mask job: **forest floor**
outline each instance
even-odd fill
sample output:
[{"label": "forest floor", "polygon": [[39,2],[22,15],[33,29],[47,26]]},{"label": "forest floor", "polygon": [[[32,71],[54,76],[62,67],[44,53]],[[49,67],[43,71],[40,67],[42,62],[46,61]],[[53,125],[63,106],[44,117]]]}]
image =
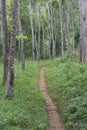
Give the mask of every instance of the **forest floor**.
[{"label": "forest floor", "polygon": [[60,116],[59,112],[57,112],[57,109],[55,104],[52,100],[50,96],[49,92],[46,85],[45,78],[45,71],[47,68],[46,67],[42,67],[40,71],[40,79],[39,84],[41,92],[46,102],[46,108],[48,115],[49,122],[48,126],[48,130],[65,130],[63,123]]}]

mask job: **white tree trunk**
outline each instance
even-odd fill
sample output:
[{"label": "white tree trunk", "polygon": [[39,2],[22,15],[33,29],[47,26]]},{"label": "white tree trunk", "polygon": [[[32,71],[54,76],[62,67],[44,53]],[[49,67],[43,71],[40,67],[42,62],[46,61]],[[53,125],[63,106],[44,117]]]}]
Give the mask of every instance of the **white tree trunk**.
[{"label": "white tree trunk", "polygon": [[64,54],[64,44],[63,31],[63,19],[62,21],[63,18],[62,13],[62,9],[61,2],[59,2],[59,7],[60,15],[60,19],[61,31],[61,53],[63,58]]},{"label": "white tree trunk", "polygon": [[40,58],[40,6],[38,6],[37,17],[38,15],[38,37],[37,50],[37,59],[39,62]]},{"label": "white tree trunk", "polygon": [[45,60],[45,36],[43,22],[42,25],[42,29],[43,41],[43,57]]},{"label": "white tree trunk", "polygon": [[35,40],[34,36],[35,38],[34,33],[34,27],[33,23],[32,14],[33,13],[32,10],[32,3],[30,1],[29,5],[30,13],[30,21],[32,33],[32,55],[34,60],[35,58],[35,41],[33,40]]},{"label": "white tree trunk", "polygon": [[49,4],[47,2],[47,6],[46,4],[48,11],[48,24],[49,30],[48,28],[49,36],[49,46],[48,44],[49,48],[48,46],[49,54],[49,59],[50,59],[52,55],[51,54],[51,20],[50,13]]},{"label": "white tree trunk", "polygon": [[55,45],[54,34],[53,21],[53,16],[52,7],[52,3],[50,3],[50,8],[51,12],[50,10],[51,23],[51,33],[52,45],[52,57],[55,58]]}]

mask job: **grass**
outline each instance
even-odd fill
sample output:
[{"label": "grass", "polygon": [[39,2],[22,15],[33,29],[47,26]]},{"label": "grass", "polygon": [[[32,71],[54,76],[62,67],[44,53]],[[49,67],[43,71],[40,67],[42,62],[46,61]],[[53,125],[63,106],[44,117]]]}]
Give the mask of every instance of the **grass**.
[{"label": "grass", "polygon": [[[14,99],[9,101],[4,99],[5,95],[6,88],[2,86],[2,65],[0,64],[0,100],[0,130],[46,130],[47,128],[48,121],[47,120],[47,115],[45,107],[45,102],[41,94],[40,93],[38,84],[39,78],[39,70],[40,68],[43,64],[43,62],[40,62],[39,64],[35,61],[26,61],[26,71],[22,72],[20,67],[19,69],[17,62],[15,68],[15,85],[14,89],[15,95]],[[48,61],[47,64],[49,64]]]},{"label": "grass", "polygon": [[47,83],[49,89],[52,97],[55,101],[57,105],[58,109],[60,112],[62,116],[65,126],[67,130],[87,130],[87,65],[84,64],[82,65],[79,64],[70,60],[64,61],[60,59],[56,59],[54,63],[48,69],[46,73]]},{"label": "grass", "polygon": [[58,59],[47,61],[42,61],[38,62],[34,61],[26,61],[26,71],[22,72],[16,61],[15,72],[15,82],[14,87],[15,97],[11,100],[5,100],[5,93],[6,89],[2,84],[2,64],[0,63],[0,92],[0,130],[47,130],[48,121],[47,117],[47,113],[45,107],[45,102],[39,90],[39,86],[38,85],[40,68],[45,65],[49,66],[46,72],[46,81],[52,97],[55,101],[57,106],[60,111],[62,117],[66,128],[66,130],[86,130],[87,128],[87,65],[84,64],[82,65],[70,60],[65,60],[57,58]]}]

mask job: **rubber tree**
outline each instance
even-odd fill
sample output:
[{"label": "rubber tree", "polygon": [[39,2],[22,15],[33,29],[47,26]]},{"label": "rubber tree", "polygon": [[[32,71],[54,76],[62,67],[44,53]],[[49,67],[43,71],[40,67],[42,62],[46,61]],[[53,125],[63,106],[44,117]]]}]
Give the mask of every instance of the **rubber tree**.
[{"label": "rubber tree", "polygon": [[82,63],[86,62],[87,60],[87,0],[79,0],[79,4],[80,18],[80,57],[79,62]]},{"label": "rubber tree", "polygon": [[[20,53],[21,53],[22,65],[22,70],[25,70],[25,59],[24,46],[23,33],[21,21],[20,10],[20,0],[18,0],[18,26],[19,38],[20,36],[19,41],[19,57],[20,57]],[[20,58],[19,58],[19,59],[20,59]]]},{"label": "rubber tree", "polygon": [[40,25],[41,27],[40,18],[40,5],[37,5],[37,13],[38,25],[38,35],[37,48],[37,59],[39,62],[40,58],[40,39],[41,41],[40,36]]},{"label": "rubber tree", "polygon": [[8,67],[8,72],[7,81],[6,94],[5,98],[8,99],[12,99],[12,98],[14,95],[14,58],[15,52],[16,38],[16,30],[17,22],[18,14],[17,16],[18,10],[18,0],[13,0],[13,6],[12,21],[11,35],[10,44],[9,52]]},{"label": "rubber tree", "polygon": [[3,55],[3,65],[4,63],[3,70],[3,81],[2,82],[4,86],[7,81],[8,65],[8,40],[7,36],[8,38],[7,33],[8,33],[7,24],[6,11],[6,0],[1,0],[1,27],[2,37],[2,41]]},{"label": "rubber tree", "polygon": [[64,42],[63,29],[63,12],[61,2],[62,1],[58,0],[59,6],[60,19],[61,32],[61,50],[62,58],[64,55]]},{"label": "rubber tree", "polygon": [[32,34],[32,53],[33,61],[35,58],[35,42],[34,29],[34,25],[32,15],[33,15],[32,2],[29,2],[29,6],[30,16],[30,21]]}]

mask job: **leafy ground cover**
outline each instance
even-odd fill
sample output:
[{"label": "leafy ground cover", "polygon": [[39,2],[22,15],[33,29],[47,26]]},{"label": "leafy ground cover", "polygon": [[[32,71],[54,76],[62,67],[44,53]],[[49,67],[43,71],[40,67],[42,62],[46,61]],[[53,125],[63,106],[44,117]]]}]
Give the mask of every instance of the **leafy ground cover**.
[{"label": "leafy ground cover", "polygon": [[0,130],[46,130],[47,128],[47,114],[45,108],[45,102],[40,93],[38,85],[39,77],[39,70],[40,68],[43,64],[43,62],[38,63],[34,61],[26,61],[26,71],[21,71],[21,68],[19,68],[16,62],[15,71],[15,83],[14,88],[15,96],[13,100],[9,100],[9,101],[4,99],[6,87],[2,86],[2,64],[0,64]]},{"label": "leafy ground cover", "polygon": [[56,59],[54,63],[47,69],[46,74],[47,84],[52,97],[55,101],[58,108],[59,111],[60,109],[60,112],[64,121],[66,129],[69,130],[87,130],[87,65],[85,65],[79,64],[70,60],[69,60],[65,63],[64,61],[60,59]]}]

